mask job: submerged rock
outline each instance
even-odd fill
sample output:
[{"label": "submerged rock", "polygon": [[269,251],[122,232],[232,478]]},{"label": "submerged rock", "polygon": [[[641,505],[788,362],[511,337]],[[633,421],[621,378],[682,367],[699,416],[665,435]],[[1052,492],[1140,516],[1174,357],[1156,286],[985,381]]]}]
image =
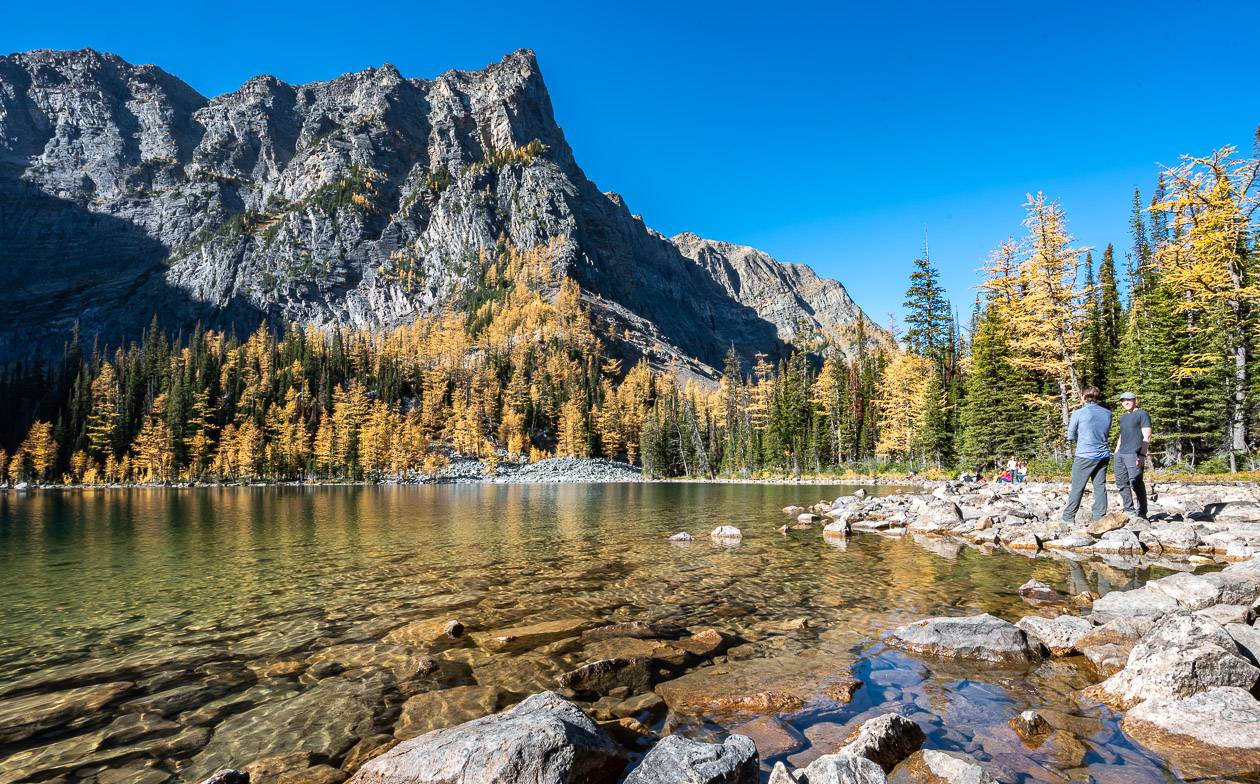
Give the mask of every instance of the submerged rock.
[{"label": "submerged rock", "polygon": [[655,690],[676,713],[696,715],[722,715],[746,713],[765,714],[792,712],[815,700],[846,703],[859,682],[849,675],[849,663],[826,656],[804,656],[794,655],[732,661],[696,670],[678,678],[658,684]]},{"label": "submerged rock", "polygon": [[350,781],[356,784],[495,784],[508,781],[517,784],[613,784],[624,766],[624,758],[612,741],[581,709],[554,693],[546,692],[532,696],[510,710],[445,729],[440,729],[406,741],[364,765]]},{"label": "submerged rock", "polygon": [[596,625],[590,620],[578,618],[567,618],[524,626],[480,633],[474,633],[470,635],[475,643],[483,649],[490,652],[519,651],[527,650],[560,640],[577,636],[582,632]]},{"label": "submerged rock", "polygon": [[[72,722],[96,714],[100,709],[131,691],[135,684],[128,682],[113,682],[86,686],[50,694],[41,693],[0,701],[0,745],[24,740],[40,732],[56,727],[65,727]],[[102,723],[108,716],[99,714],[98,718]]]},{"label": "submerged rock", "polygon": [[1051,586],[1045,583],[1035,579],[1031,579],[1018,588],[1018,592],[1021,597],[1037,601],[1056,601],[1062,598],[1061,594]]},{"label": "submerged rock", "polygon": [[410,739],[434,730],[453,726],[492,714],[499,710],[513,700],[510,693],[498,687],[490,686],[469,685],[422,693],[411,697],[403,705],[394,730],[395,738]]},{"label": "submerged rock", "polygon": [[890,644],[915,653],[947,658],[982,660],[1008,665],[1026,665],[1040,657],[1030,644],[1025,632],[1013,624],[986,613],[967,617],[940,617],[927,619],[894,629],[889,638]]},{"label": "submerged rock", "polygon": [[700,742],[677,735],[669,735],[659,741],[627,777],[624,784],[756,784],[758,777],[758,752],[753,740],[737,734],[727,737],[722,744]]},{"label": "submerged rock", "polygon": [[649,666],[650,659],[646,657],[627,658],[622,657],[594,661],[562,675],[558,679],[559,684],[579,694],[606,694],[614,688],[626,687],[632,695],[646,691],[650,688],[651,673]]},{"label": "submerged rock", "polygon": [[997,784],[997,780],[971,756],[961,753],[925,750],[913,754],[896,772],[893,782],[912,782],[916,784]]}]

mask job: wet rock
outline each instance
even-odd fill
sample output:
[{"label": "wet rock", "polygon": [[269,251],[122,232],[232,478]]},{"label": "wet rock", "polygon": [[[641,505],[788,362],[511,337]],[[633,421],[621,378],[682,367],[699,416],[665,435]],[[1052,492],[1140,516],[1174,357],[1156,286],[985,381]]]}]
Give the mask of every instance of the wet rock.
[{"label": "wet rock", "polygon": [[1074,534],[1067,535],[1048,540],[1043,543],[1043,547],[1047,549],[1070,550],[1077,550],[1090,547],[1095,544],[1096,540],[1091,537]]},{"label": "wet rock", "polygon": [[634,638],[611,638],[598,640],[585,645],[582,651],[584,658],[591,660],[614,658],[647,658],[671,666],[681,666],[689,659],[688,652],[671,643],[658,640],[649,640]]},{"label": "wet rock", "polygon": [[899,714],[889,713],[864,722],[854,736],[842,749],[840,753],[863,757],[879,765],[885,773],[889,772],[898,764],[921,747],[927,737],[917,723]]},{"label": "wet rock", "polygon": [[889,644],[916,653],[944,658],[982,660],[1007,665],[1025,665],[1037,659],[1038,655],[1030,644],[1024,631],[1014,625],[986,613],[967,617],[941,617],[928,619],[897,628],[889,635]]},{"label": "wet rock", "polygon": [[309,753],[327,759],[337,759],[367,733],[372,723],[373,707],[382,701],[382,686],[379,681],[352,681],[344,679],[333,679],[320,682],[293,698],[264,703],[248,711],[228,717],[216,727],[209,743],[191,762],[190,769],[194,777],[230,765],[247,765],[252,761],[284,753]]},{"label": "wet rock", "polygon": [[1018,592],[1021,597],[1038,601],[1056,601],[1062,598],[1061,594],[1051,586],[1035,579],[1030,580],[1018,588]]},{"label": "wet rock", "polygon": [[560,685],[573,691],[578,694],[606,694],[616,687],[627,687],[632,694],[646,691],[650,688],[651,674],[649,667],[650,658],[642,657],[628,658],[622,657],[599,660],[586,664],[557,678]]},{"label": "wet rock", "polygon": [[[92,717],[96,712],[134,689],[134,684],[129,682],[113,682],[81,687],[50,694],[35,694],[0,701],[0,744],[12,743],[23,740],[43,731],[56,727],[65,727],[85,717]],[[101,715],[94,718],[103,721],[106,717]]]},{"label": "wet rock", "polygon": [[300,618],[292,620],[278,622],[249,637],[229,645],[229,650],[233,656],[246,659],[277,657],[310,647],[313,642],[327,633],[330,627],[326,621],[314,618]]},{"label": "wet rock", "polygon": [[194,683],[179,686],[125,702],[118,706],[118,711],[124,713],[134,712],[155,714],[168,717],[193,709],[221,695],[226,689],[207,688],[204,684]]},{"label": "wet rock", "polygon": [[1143,745],[1167,757],[1191,775],[1237,775],[1260,770],[1260,703],[1244,688],[1222,687],[1204,691],[1183,699],[1151,698],[1128,712],[1121,724],[1125,732]]},{"label": "wet rock", "polygon": [[618,718],[632,717],[645,712],[651,713],[656,711],[658,707],[663,705],[664,701],[654,692],[647,692],[622,701],[613,707],[612,714]]},{"label": "wet rock", "polygon": [[440,642],[447,643],[461,639],[465,632],[465,626],[458,620],[452,619],[433,618],[413,622],[390,632],[383,638],[381,642],[423,648]]},{"label": "wet rock", "polygon": [[827,656],[788,655],[767,658],[732,661],[696,670],[676,679],[657,684],[656,690],[672,710],[680,714],[703,715],[724,715],[744,713],[768,714],[796,711],[815,700],[845,703],[857,682],[848,674],[849,664]]},{"label": "wet rock", "polygon": [[1110,512],[1091,524],[1086,530],[1091,536],[1100,537],[1107,533],[1123,528],[1129,521],[1128,515],[1122,512]]},{"label": "wet rock", "polygon": [[803,512],[805,513],[798,514],[796,518],[796,522],[802,524],[811,525],[821,521],[822,517],[817,514],[809,512]]},{"label": "wet rock", "polygon": [[1026,633],[1030,639],[1041,643],[1053,656],[1065,656],[1076,652],[1077,641],[1094,628],[1088,620],[1074,616],[1062,615],[1052,619],[1035,616],[1026,616],[1015,624]]},{"label": "wet rock", "polygon": [[904,782],[918,784],[997,784],[997,780],[971,756],[962,753],[925,750],[914,754],[897,770],[895,775],[891,780],[897,784]]},{"label": "wet rock", "polygon": [[400,739],[409,739],[434,730],[454,726],[495,713],[512,701],[512,694],[495,686],[469,686],[457,686],[452,688],[421,693],[411,697],[404,703],[394,729],[394,736]]},{"label": "wet rock", "polygon": [[711,533],[711,537],[714,541],[721,542],[739,542],[742,538],[742,533],[739,528],[727,525],[723,525],[713,529]]},{"label": "wet rock", "polygon": [[824,755],[811,762],[801,773],[804,781],[810,784],[886,784],[887,777],[879,765],[864,757],[841,753]]},{"label": "wet rock", "polygon": [[958,525],[963,519],[963,514],[959,506],[951,501],[940,499],[932,499],[928,502],[917,498],[911,506],[912,517],[907,527],[911,532],[926,533],[939,533]]},{"label": "wet rock", "polygon": [[1046,735],[1051,731],[1051,727],[1044,717],[1036,711],[1027,710],[1010,720],[1009,724],[1022,739],[1027,740]]},{"label": "wet rock", "polygon": [[663,737],[630,773],[623,784],[756,784],[758,777],[758,750],[752,739],[737,734],[727,737],[722,744],[700,742],[677,735]]},{"label": "wet rock", "polygon": [[319,764],[300,770],[283,773],[276,778],[276,784],[339,784],[347,779],[349,774],[344,771],[325,764]]},{"label": "wet rock", "polygon": [[1087,696],[1120,709],[1127,709],[1145,700],[1154,698],[1182,699],[1219,686],[1235,686],[1250,690],[1260,676],[1260,670],[1241,657],[1213,643],[1206,643],[1190,648],[1169,648],[1141,657],[1136,649],[1131,653],[1125,668],[1085,691]]},{"label": "wet rock", "polygon": [[336,645],[321,649],[308,659],[308,664],[313,668],[335,664],[337,672],[358,668],[375,668],[389,671],[399,681],[405,681],[419,676],[431,674],[436,666],[434,660],[419,650],[408,645],[399,645],[382,643]]},{"label": "wet rock", "polygon": [[690,542],[694,540],[691,534],[686,532],[678,532],[669,537],[669,541],[682,542]]},{"label": "wet rock", "polygon": [[595,625],[589,620],[577,618],[567,618],[524,626],[481,633],[474,633],[470,635],[476,644],[485,650],[492,652],[515,651],[527,650],[560,640],[576,636]]},{"label": "wet rock", "polygon": [[1091,617],[1097,623],[1104,624],[1115,619],[1138,618],[1157,618],[1179,610],[1180,606],[1175,600],[1165,594],[1147,589],[1139,589],[1127,591],[1112,591],[1093,602]]},{"label": "wet rock", "polygon": [[242,770],[228,769],[223,769],[213,774],[200,783],[203,784],[250,784],[250,778],[248,773]]},{"label": "wet rock", "polygon": [[553,693],[545,692],[529,698],[508,711],[432,732],[406,741],[364,765],[351,780],[357,784],[435,784],[453,782],[464,784],[495,784],[509,781],[523,784],[611,784],[618,779],[625,760],[610,738],[573,704]]},{"label": "wet rock", "polygon": [[824,526],[822,532],[824,537],[847,537],[850,532],[848,522],[834,521]]},{"label": "wet rock", "polygon": [[1099,677],[1107,678],[1125,668],[1131,648],[1113,643],[1080,647],[1081,652]]},{"label": "wet rock", "polygon": [[694,633],[690,636],[674,641],[672,645],[698,657],[707,658],[718,654],[730,647],[736,641],[733,637],[717,629],[711,628],[705,628]]},{"label": "wet rock", "polygon": [[799,515],[805,511],[804,507],[797,505],[790,505],[782,509],[784,514],[791,516]]},{"label": "wet rock", "polygon": [[806,747],[808,741],[802,734],[789,724],[776,716],[771,715],[760,717],[740,724],[731,729],[734,733],[751,738],[756,746],[759,757],[765,759],[794,753]]},{"label": "wet rock", "polygon": [[662,632],[651,624],[636,620],[634,621],[606,625],[581,632],[581,639],[585,642],[617,638],[626,638],[649,639],[662,637]]}]

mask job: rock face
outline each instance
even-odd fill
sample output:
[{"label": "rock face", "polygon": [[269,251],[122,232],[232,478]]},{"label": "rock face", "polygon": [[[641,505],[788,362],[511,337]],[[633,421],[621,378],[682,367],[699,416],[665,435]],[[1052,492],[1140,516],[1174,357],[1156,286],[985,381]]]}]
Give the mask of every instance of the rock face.
[{"label": "rock face", "polygon": [[670,734],[657,743],[625,780],[624,784],[755,784],[758,779],[758,755],[756,746],[751,739],[740,735],[731,735],[721,744],[701,742]]},{"label": "rock face", "polygon": [[1125,732],[1144,745],[1171,758],[1178,766],[1193,774],[1236,775],[1260,770],[1260,704],[1247,690],[1221,686],[1184,699],[1149,699],[1127,713],[1122,724]]},{"label": "rock face", "polygon": [[614,194],[603,194],[581,171],[555,118],[534,54],[523,49],[480,71],[450,71],[432,79],[409,79],[389,65],[306,85],[291,85],[269,76],[255,77],[233,92],[210,99],[153,65],[134,66],[110,54],[40,50],[0,57],[0,280],[10,295],[0,319],[0,359],[59,347],[76,319],[85,339],[114,343],[137,334],[155,312],[172,328],[196,323],[248,331],[260,322],[392,326],[461,302],[475,293],[482,250],[493,257],[500,235],[517,248],[540,248],[556,276],[576,278],[602,332],[620,353],[712,377],[731,344],[748,361],[757,351],[781,357],[802,325],[854,345],[848,329],[861,320],[869,340],[885,340],[838,283],[817,277],[807,266],[780,264],[759,251],[683,235],[671,240],[652,231]]},{"label": "rock face", "polygon": [[615,781],[625,762],[612,741],[580,709],[552,692],[546,692],[532,696],[510,710],[447,729],[440,729],[404,742],[364,766],[350,781],[360,784],[487,784],[510,781],[520,784],[610,784]]},{"label": "rock face", "polygon": [[887,773],[901,761],[919,749],[926,739],[924,732],[915,722],[901,715],[889,713],[866,721],[853,739],[843,748],[842,753],[866,758],[877,764]]},{"label": "rock face", "polygon": [[912,652],[945,658],[980,660],[1009,665],[1025,665],[1037,659],[1039,655],[1030,644],[1025,632],[1014,625],[986,613],[967,617],[944,617],[928,619],[897,628],[890,634],[889,643]]}]

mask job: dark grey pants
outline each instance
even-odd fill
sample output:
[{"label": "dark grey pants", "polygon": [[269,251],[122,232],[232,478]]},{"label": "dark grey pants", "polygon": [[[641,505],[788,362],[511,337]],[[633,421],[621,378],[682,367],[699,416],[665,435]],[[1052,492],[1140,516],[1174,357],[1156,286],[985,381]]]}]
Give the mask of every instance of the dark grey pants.
[{"label": "dark grey pants", "polygon": [[1072,469],[1070,494],[1062,515],[1062,521],[1073,522],[1080,506],[1084,491],[1087,482],[1092,482],[1093,490],[1093,500],[1090,518],[1096,520],[1107,513],[1106,474],[1109,458],[1099,459],[1082,458],[1078,456],[1074,458]]},{"label": "dark grey pants", "polygon": [[1144,470],[1138,467],[1138,455],[1134,453],[1116,453],[1115,458],[1115,479],[1125,512],[1143,517],[1147,515],[1147,497],[1143,474]]}]

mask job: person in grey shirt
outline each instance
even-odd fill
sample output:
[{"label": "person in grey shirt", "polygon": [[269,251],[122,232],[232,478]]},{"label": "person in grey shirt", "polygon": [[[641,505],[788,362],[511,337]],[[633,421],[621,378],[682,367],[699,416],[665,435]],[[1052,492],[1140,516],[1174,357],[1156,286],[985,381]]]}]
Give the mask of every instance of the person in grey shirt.
[{"label": "person in grey shirt", "polygon": [[1075,442],[1075,453],[1072,467],[1071,486],[1067,503],[1062,513],[1062,521],[1072,523],[1080,506],[1086,483],[1092,481],[1093,495],[1091,519],[1096,520],[1107,513],[1106,472],[1111,455],[1108,446],[1108,438],[1112,417],[1111,412],[1097,403],[1102,395],[1097,387],[1088,386],[1081,393],[1083,405],[1071,413],[1066,436],[1068,441]]},{"label": "person in grey shirt", "polygon": [[1136,395],[1126,391],[1119,397],[1125,413],[1119,419],[1119,433],[1115,453],[1115,480],[1123,505],[1123,512],[1145,519],[1147,513],[1147,498],[1143,474],[1148,455],[1152,429],[1151,417],[1138,406]]}]

